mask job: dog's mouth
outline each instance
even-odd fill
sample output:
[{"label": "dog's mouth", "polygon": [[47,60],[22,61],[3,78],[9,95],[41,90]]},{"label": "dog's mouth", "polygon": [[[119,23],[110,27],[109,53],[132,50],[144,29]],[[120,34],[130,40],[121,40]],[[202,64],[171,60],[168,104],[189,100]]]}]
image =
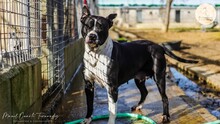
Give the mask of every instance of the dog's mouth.
[{"label": "dog's mouth", "polygon": [[99,46],[99,40],[98,36],[96,32],[91,32],[86,36],[85,41],[85,42],[88,46],[90,50],[95,51]]},{"label": "dog's mouth", "polygon": [[95,40],[88,40],[87,39],[86,44],[88,44],[89,48],[92,50],[96,49],[97,47],[98,49],[98,45],[97,42],[99,41]]},{"label": "dog's mouth", "polygon": [[88,43],[89,47],[93,49],[98,47],[98,44],[94,43]]}]

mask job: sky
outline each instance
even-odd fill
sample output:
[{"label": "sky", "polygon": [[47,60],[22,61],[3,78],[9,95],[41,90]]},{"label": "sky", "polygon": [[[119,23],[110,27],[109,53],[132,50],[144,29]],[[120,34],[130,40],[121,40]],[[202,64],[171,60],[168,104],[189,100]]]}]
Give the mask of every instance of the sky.
[{"label": "sky", "polygon": [[[160,4],[165,3],[163,2],[167,0],[99,0],[99,4],[122,4],[126,5],[131,4],[147,4],[145,5],[150,4]],[[220,0],[174,0],[173,3],[176,4],[183,4],[194,5],[198,5],[202,3],[209,3],[214,5],[216,4],[220,4]]]}]

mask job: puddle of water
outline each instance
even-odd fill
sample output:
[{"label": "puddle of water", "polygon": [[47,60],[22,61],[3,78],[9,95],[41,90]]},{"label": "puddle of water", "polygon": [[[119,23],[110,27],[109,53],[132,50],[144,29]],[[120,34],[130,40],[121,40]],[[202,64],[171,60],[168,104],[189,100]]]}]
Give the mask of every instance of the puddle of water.
[{"label": "puddle of water", "polygon": [[175,69],[176,68],[171,67],[170,70],[173,76],[171,79],[172,81],[176,82],[177,85],[184,91],[186,95],[192,98],[198,102],[204,107],[213,115],[220,119],[220,98],[219,93],[214,92],[216,91],[211,91],[210,89],[206,89],[205,85],[199,85],[189,79]]}]

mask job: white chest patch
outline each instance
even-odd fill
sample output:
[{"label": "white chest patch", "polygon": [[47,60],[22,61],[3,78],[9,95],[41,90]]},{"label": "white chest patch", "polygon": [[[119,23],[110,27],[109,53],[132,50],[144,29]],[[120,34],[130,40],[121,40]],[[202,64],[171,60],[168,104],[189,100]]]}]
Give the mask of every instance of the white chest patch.
[{"label": "white chest patch", "polygon": [[97,52],[90,51],[90,50],[87,44],[85,44],[85,48],[84,59],[84,64],[85,68],[84,73],[85,79],[90,81],[93,82],[93,81],[100,84],[102,86],[106,86],[108,81],[107,73],[109,69],[109,65],[111,61],[112,50],[113,48],[113,43],[111,39],[109,38],[107,38],[107,39],[103,45],[98,48]]}]

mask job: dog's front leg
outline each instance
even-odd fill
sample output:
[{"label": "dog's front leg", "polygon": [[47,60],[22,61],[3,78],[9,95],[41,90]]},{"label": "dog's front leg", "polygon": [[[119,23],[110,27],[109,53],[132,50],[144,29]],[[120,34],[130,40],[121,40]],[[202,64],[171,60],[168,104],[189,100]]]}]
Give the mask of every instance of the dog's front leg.
[{"label": "dog's front leg", "polygon": [[109,112],[109,117],[108,124],[115,124],[115,122],[117,111],[117,105],[118,93],[118,89],[116,88],[108,88],[108,104],[109,108],[108,106]]},{"label": "dog's front leg", "polygon": [[90,123],[92,120],[91,115],[92,117],[93,109],[94,94],[94,83],[88,82],[90,81],[85,81],[86,85],[85,86],[86,99],[87,107],[87,113],[86,117],[82,123],[80,124],[90,124]]}]

